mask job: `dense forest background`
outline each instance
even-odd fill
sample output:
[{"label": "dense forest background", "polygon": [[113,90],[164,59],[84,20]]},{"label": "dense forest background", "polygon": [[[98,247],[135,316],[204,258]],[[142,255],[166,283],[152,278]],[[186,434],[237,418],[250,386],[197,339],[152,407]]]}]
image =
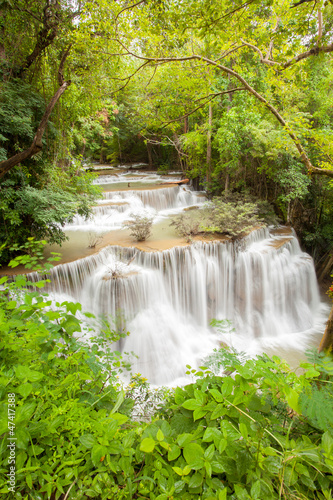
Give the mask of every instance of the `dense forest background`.
[{"label": "dense forest background", "polygon": [[170,1],[108,2],[2,0],[0,7],[0,114],[1,264],[7,263],[13,245],[23,244],[28,236],[44,237],[51,241],[61,241],[64,237],[59,227],[77,211],[86,214],[96,193],[90,183],[92,177],[81,169],[83,162],[97,161],[103,163],[147,162],[150,168],[180,170],[212,195],[234,192],[245,192],[272,202],[280,219],[295,226],[305,247],[324,270],[333,243],[332,200],[332,49],[333,5],[329,2],[300,2],[295,4],[269,0],[265,2]]}]

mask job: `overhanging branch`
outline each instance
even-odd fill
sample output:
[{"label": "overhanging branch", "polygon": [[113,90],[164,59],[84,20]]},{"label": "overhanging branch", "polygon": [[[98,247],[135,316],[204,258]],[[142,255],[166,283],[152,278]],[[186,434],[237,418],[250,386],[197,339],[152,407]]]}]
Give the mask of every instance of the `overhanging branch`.
[{"label": "overhanging branch", "polygon": [[62,84],[62,85],[53,96],[48,105],[38,127],[36,134],[30,147],[22,152],[17,154],[6,160],[0,162],[0,179],[9,171],[15,166],[38,153],[42,150],[42,138],[44,133],[50,116],[54,107],[62,95],[66,90],[69,86],[71,82],[67,81]]}]

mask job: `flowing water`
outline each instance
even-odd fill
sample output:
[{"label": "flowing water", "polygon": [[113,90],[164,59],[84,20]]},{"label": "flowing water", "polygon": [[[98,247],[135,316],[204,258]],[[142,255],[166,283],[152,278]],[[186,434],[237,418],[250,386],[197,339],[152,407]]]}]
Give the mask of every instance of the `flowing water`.
[{"label": "flowing water", "polygon": [[[327,306],[321,302],[312,259],[300,249],[296,236],[292,232],[282,233],[267,229],[257,229],[239,243],[228,242],[196,242],[189,246],[172,248],[167,250],[150,252],[115,245],[106,247],[94,255],[55,267],[52,272],[52,288],[57,297],[71,298],[82,303],[83,310],[107,317],[112,327],[128,330],[131,334],[120,342],[119,348],[125,352],[133,351],[138,357],[133,366],[133,372],[142,374],[155,384],[179,383],[183,380],[186,363],[197,368],[203,358],[224,343],[252,355],[263,352],[302,351],[317,341],[327,316]],[[201,195],[181,186],[162,187],[158,189],[133,190],[135,182],[150,184],[142,174],[136,178],[132,176],[127,191],[119,190],[118,179],[104,178],[108,189],[89,222],[78,217],[67,229],[69,235],[74,230],[117,231],[131,213],[150,213],[158,221],[189,206],[202,204],[204,199]],[[211,319],[231,320],[234,330],[209,327]],[[113,180],[115,190],[108,190]]]}]

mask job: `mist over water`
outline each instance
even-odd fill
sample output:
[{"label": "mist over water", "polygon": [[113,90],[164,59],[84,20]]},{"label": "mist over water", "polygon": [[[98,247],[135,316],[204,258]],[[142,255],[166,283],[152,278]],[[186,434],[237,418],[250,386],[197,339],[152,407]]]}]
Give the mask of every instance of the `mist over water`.
[{"label": "mist over water", "polygon": [[[197,242],[189,246],[150,252],[116,246],[105,247],[97,254],[66,264],[56,266],[51,273],[51,291],[59,300],[68,299],[81,302],[83,311],[106,317],[111,327],[130,332],[129,336],[119,341],[115,348],[124,352],[134,352],[139,358],[133,360],[132,371],[144,375],[153,384],[183,384],[187,364],[195,368],[201,364],[203,359],[223,343],[250,356],[261,353],[304,352],[306,348],[315,344],[328,316],[328,306],[321,302],[312,258],[301,250],[295,234],[290,231],[283,234],[262,227],[239,242]],[[94,210],[92,218],[87,221],[78,216],[66,229],[69,235],[73,230],[118,231],[132,213],[154,215],[156,222],[193,205],[201,206],[206,198],[184,186],[156,186],[156,181],[166,181],[155,174],[130,173],[117,176],[102,176],[98,181],[109,189]],[[209,325],[212,319],[231,321],[232,328],[214,328]],[[135,183],[150,184],[149,189],[134,190]],[[117,183],[125,181],[131,184],[126,190],[119,190]],[[114,185],[114,190],[109,190],[110,183]]]},{"label": "mist over water", "polygon": [[[130,336],[121,340],[120,348],[127,352],[132,351],[140,357],[134,362],[133,371],[141,373],[153,383],[158,384],[174,383],[184,376],[186,363],[194,367],[199,365],[203,357],[219,347],[221,342],[252,355],[274,348],[305,349],[311,342],[313,337],[322,327],[328,313],[325,305],[321,303],[312,259],[301,251],[297,240],[294,235],[278,249],[273,244],[282,237],[272,235],[265,229],[254,231],[240,246],[230,242],[196,243],[188,247],[178,247],[162,252],[142,252],[134,248],[107,247],[98,254],[75,262],[58,266],[52,270],[52,287],[55,292],[64,293],[82,303],[83,309],[98,315],[107,316],[112,327],[121,327],[130,332]],[[209,323],[213,318],[231,320],[236,331],[232,333],[222,333],[210,327]]]}]

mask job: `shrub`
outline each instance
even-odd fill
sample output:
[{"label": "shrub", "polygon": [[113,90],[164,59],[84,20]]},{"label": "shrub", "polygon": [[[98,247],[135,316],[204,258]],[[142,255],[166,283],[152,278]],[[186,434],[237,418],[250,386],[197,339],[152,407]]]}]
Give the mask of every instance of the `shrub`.
[{"label": "shrub", "polygon": [[212,201],[207,204],[209,210],[208,221],[208,225],[204,230],[211,232],[217,232],[227,234],[233,237],[237,237],[245,233],[254,227],[259,225],[263,222],[258,216],[258,208],[256,204],[251,202],[229,201],[225,201],[221,198],[215,196]]},{"label": "shrub", "polygon": [[180,214],[174,217],[173,217],[172,221],[170,225],[175,227],[177,234],[185,238],[187,242],[192,242],[192,237],[197,235],[200,231],[200,221],[195,218],[193,214]]},{"label": "shrub", "polygon": [[131,214],[132,220],[126,222],[123,226],[128,229],[130,229],[130,234],[138,241],[143,241],[147,239],[151,234],[151,230],[154,218],[150,216],[146,215],[135,214]]}]

